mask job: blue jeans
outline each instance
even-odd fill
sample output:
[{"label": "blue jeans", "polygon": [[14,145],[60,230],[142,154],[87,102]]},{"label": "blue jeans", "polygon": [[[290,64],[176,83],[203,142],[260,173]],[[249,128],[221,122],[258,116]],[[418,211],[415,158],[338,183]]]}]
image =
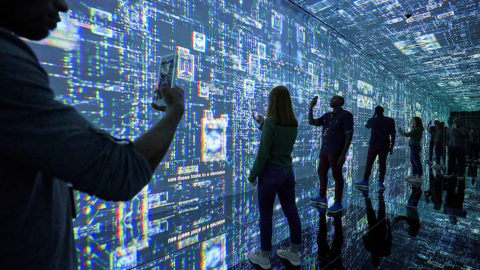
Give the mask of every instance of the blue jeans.
[{"label": "blue jeans", "polygon": [[412,145],[410,145],[410,159],[412,166],[412,171],[413,175],[418,175],[420,178],[423,174],[423,170],[420,158],[420,153],[421,149],[420,146]]},{"label": "blue jeans", "polygon": [[299,247],[301,243],[301,225],[295,201],[295,179],[293,171],[291,167],[289,168],[271,164],[267,164],[259,177],[258,188],[258,194],[260,218],[260,227],[261,249],[264,251],[270,251],[272,248],[271,240],[272,236],[272,225],[273,207],[277,193],[283,212],[287,219],[289,226],[291,243],[296,246]]}]

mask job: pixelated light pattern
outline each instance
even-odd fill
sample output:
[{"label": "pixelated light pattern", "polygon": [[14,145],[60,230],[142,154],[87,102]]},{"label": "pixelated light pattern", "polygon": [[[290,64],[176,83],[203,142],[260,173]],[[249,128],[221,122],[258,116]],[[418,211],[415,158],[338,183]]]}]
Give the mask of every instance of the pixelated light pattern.
[{"label": "pixelated light pattern", "polygon": [[325,0],[292,0],[297,4],[304,8],[357,44],[367,54],[383,64],[396,74],[407,77],[421,88],[425,89],[431,94],[452,104],[455,110],[480,110],[480,5],[478,0],[447,1],[441,0]]},{"label": "pixelated light pattern", "polygon": [[[355,114],[355,133],[345,166],[346,194],[363,172],[368,144],[369,131],[364,127],[375,106],[384,105],[387,115],[394,117],[399,125],[406,128],[411,117],[417,115],[425,121],[435,119],[446,120],[450,106],[419,90],[416,84],[385,70],[383,66],[364,56],[358,48],[312,17],[285,1],[245,0],[180,0],[78,0],[69,2],[71,9],[57,29],[44,41],[31,44],[51,78],[51,84],[57,99],[73,106],[88,119],[116,137],[133,140],[151,127],[163,115],[151,109],[160,56],[177,52],[182,55],[178,63],[177,84],[185,90],[186,111],[170,150],[156,171],[152,181],[132,201],[123,203],[108,202],[77,192],[75,197],[78,216],[74,223],[74,233],[80,269],[127,269],[138,266],[160,269],[226,269],[246,259],[246,254],[258,246],[258,213],[255,196],[251,196],[253,188],[246,181],[259,144],[260,132],[252,119],[252,111],[265,115],[269,90],[278,85],[287,85],[292,96],[293,106],[300,125],[293,156],[293,164],[297,180],[297,203],[303,203],[318,193],[318,182],[310,180],[315,176],[320,144],[320,129],[308,125],[307,114],[310,98],[319,95],[319,103],[314,112],[317,117],[329,110],[329,100],[335,93],[346,98],[345,108]],[[407,139],[399,138],[394,154],[389,160],[388,179],[409,172]],[[423,33],[417,40],[427,45],[414,49],[425,54],[434,53],[446,47],[437,33]],[[275,220],[275,243],[288,237],[286,220]],[[316,217],[309,211],[301,211],[304,229],[316,222]],[[447,88],[462,81],[457,87],[467,87],[469,82],[458,77],[445,83]],[[403,187],[392,186],[391,192],[401,194],[409,192]],[[416,42],[415,36],[399,45],[406,53],[405,44]],[[345,6],[343,15],[351,14],[350,9]],[[282,210],[276,205],[276,213]]]}]

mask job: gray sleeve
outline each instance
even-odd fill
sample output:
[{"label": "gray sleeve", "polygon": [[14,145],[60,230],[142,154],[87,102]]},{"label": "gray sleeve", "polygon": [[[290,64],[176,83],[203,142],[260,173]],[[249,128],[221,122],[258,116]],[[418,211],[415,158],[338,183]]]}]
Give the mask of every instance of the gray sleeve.
[{"label": "gray sleeve", "polygon": [[27,54],[10,54],[4,50],[0,50],[0,156],[14,160],[27,167],[33,168],[72,184],[74,188],[105,200],[122,201],[131,199],[150,181],[152,174],[148,161],[142,155],[135,151],[132,145],[121,143],[106,133],[96,128],[72,107],[55,100],[53,92],[49,87],[48,78],[46,74],[37,62]]}]

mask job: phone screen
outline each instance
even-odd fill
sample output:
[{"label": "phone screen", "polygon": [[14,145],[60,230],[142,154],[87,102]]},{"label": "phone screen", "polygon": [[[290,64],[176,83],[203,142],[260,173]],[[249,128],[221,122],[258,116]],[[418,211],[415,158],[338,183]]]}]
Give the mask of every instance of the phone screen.
[{"label": "phone screen", "polygon": [[[175,79],[175,74],[176,54],[171,54],[173,55],[168,55],[161,58],[158,77],[158,83],[157,88],[161,89],[162,88],[170,88],[174,87]],[[154,99],[154,103],[160,106],[164,106],[166,105],[162,98],[159,97],[155,90]]]}]

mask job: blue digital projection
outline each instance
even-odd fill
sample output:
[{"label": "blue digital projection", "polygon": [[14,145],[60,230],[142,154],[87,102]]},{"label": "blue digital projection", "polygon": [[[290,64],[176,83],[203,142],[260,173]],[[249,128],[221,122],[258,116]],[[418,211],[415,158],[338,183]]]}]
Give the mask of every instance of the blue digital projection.
[{"label": "blue digital projection", "polygon": [[407,77],[432,94],[444,100],[457,110],[480,110],[480,102],[478,94],[480,86],[480,3],[476,0],[449,1],[437,0],[331,0],[295,0],[294,2],[352,40],[373,58],[389,67],[393,71],[398,74]]},{"label": "blue digital projection", "polygon": [[[51,78],[51,85],[58,99],[73,106],[88,119],[114,136],[134,140],[162,116],[150,108],[157,75],[158,57],[176,52],[183,56],[176,83],[185,90],[186,111],[169,153],[158,168],[152,181],[129,203],[108,202],[77,192],[75,197],[78,216],[74,223],[74,233],[80,269],[126,269],[141,265],[167,269],[225,269],[246,259],[246,254],[258,246],[258,226],[242,226],[258,219],[255,197],[246,179],[255,157],[260,135],[251,116],[252,110],[265,115],[269,90],[278,85],[287,85],[292,96],[294,109],[300,124],[293,164],[298,184],[315,175],[320,145],[320,129],[308,125],[307,114],[310,98],[319,95],[319,105],[314,112],[317,117],[328,110],[329,99],[336,94],[346,97],[345,108],[355,115],[355,134],[345,167],[346,193],[363,172],[370,133],[364,126],[376,106],[381,104],[400,126],[406,127],[411,116],[419,116],[425,121],[433,119],[446,120],[449,107],[408,80],[395,76],[334,31],[286,1],[246,0],[167,0],[78,0],[69,2],[71,10],[47,40],[31,44]],[[394,154],[389,160],[388,178],[408,172],[407,140],[399,138]],[[318,181],[306,187],[299,184],[297,191],[298,202],[304,202],[318,192]],[[289,236],[285,220],[275,221],[276,242]],[[307,227],[318,222],[311,212],[301,212],[302,226]],[[434,35],[418,36],[418,42],[430,42],[424,50],[435,50]],[[400,41],[396,45],[407,54],[408,48]],[[392,188],[391,192],[409,192]]]}]

